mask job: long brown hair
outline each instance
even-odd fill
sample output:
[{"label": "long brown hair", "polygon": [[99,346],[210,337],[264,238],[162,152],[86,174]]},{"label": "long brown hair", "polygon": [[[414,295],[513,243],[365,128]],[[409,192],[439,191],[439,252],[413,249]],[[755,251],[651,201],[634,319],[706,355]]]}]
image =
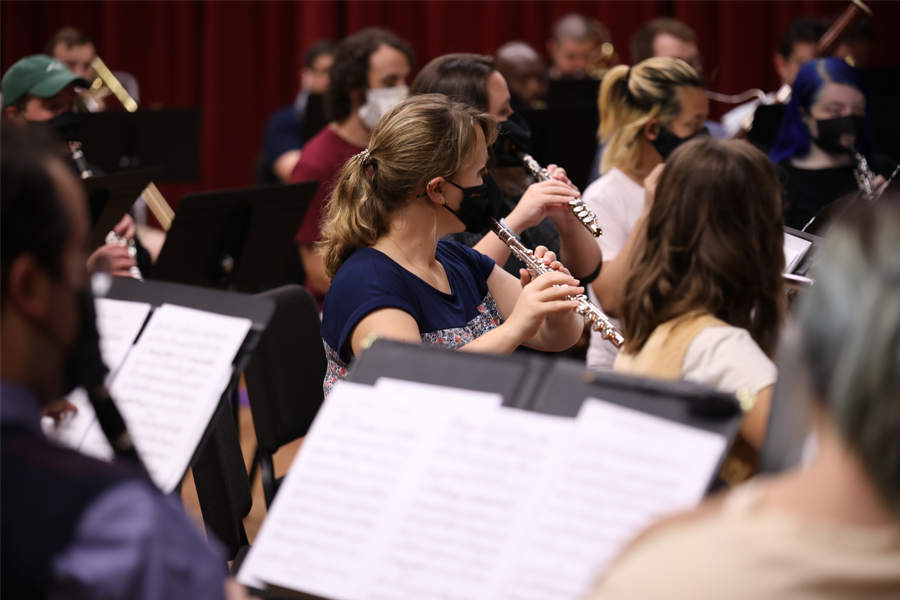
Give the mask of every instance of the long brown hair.
[{"label": "long brown hair", "polygon": [[316,246],[323,259],[326,274],[331,278],[355,250],[373,245],[388,229],[392,213],[425,189],[427,182],[436,177],[449,177],[474,162],[477,150],[477,128],[481,128],[488,146],[497,138],[497,124],[493,117],[468,104],[453,100],[441,94],[424,94],[407,99],[390,108],[373,130],[367,152],[350,159],[344,165],[325,210],[321,242]]},{"label": "long brown hair", "polygon": [[668,160],[658,185],[654,201],[625,281],[622,318],[626,340],[625,352],[635,353],[640,350],[656,327],[663,323],[699,311],[711,314],[733,326],[745,328],[764,352],[773,357],[785,308],[785,299],[781,274],[784,268],[781,186],[774,167],[763,153],[746,143],[702,138],[682,145]]}]

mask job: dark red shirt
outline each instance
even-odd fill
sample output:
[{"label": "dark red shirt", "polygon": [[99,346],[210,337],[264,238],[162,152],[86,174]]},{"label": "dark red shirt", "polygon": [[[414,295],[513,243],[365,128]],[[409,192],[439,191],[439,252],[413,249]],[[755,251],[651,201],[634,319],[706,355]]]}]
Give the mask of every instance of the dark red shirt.
[{"label": "dark red shirt", "polygon": [[330,127],[328,125],[304,146],[301,156],[291,176],[291,182],[303,182],[316,181],[320,184],[313,198],[295,239],[298,244],[312,244],[320,240],[320,231],[323,209],[327,200],[331,193],[335,180],[346,161],[365,149],[349,143],[336,134]]}]

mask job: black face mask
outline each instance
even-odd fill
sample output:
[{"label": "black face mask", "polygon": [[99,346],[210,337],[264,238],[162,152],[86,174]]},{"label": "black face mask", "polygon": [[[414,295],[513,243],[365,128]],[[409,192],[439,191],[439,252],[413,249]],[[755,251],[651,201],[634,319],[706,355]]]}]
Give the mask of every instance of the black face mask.
[{"label": "black face mask", "polygon": [[693,134],[683,138],[678,136],[665,127],[661,126],[657,139],[651,142],[664,161],[681,145],[696,137],[709,135],[708,127],[704,127]]},{"label": "black face mask", "polygon": [[522,166],[522,161],[513,150],[526,154],[531,153],[531,131],[525,119],[515,112],[510,115],[507,121],[500,123],[498,137],[492,146],[493,154],[499,166]]},{"label": "black face mask", "polygon": [[463,191],[463,198],[459,208],[456,212],[444,205],[447,210],[454,214],[466,227],[467,233],[480,234],[490,227],[491,219],[495,219],[499,213],[501,194],[498,185],[489,172],[483,179],[483,184],[467,188],[463,188],[457,184],[447,179],[449,183]]},{"label": "black face mask", "polygon": [[818,131],[818,138],[813,138],[813,142],[823,150],[831,154],[845,154],[852,151],[849,147],[841,144],[841,136],[847,134],[856,136],[853,145],[858,145],[864,134],[865,128],[865,118],[858,116],[847,116],[823,120],[816,120]]},{"label": "black face mask", "polygon": [[64,142],[80,141],[80,133],[82,122],[79,116],[74,111],[70,110],[58,115],[50,120],[39,122],[31,122],[37,125],[45,127]]},{"label": "black face mask", "polygon": [[108,370],[102,359],[99,344],[99,335],[96,325],[96,315],[93,296],[89,286],[77,292],[77,300],[79,305],[80,327],[78,337],[69,354],[65,367],[65,388],[64,395],[68,395],[77,387],[82,386],[90,390],[103,383]]}]

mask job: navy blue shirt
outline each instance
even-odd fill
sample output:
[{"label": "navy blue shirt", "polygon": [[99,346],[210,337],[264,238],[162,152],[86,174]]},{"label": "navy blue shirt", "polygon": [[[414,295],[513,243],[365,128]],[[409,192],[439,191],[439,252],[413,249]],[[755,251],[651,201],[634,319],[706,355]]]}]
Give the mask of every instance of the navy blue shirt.
[{"label": "navy blue shirt", "polygon": [[282,155],[290,151],[301,149],[304,145],[303,132],[303,122],[293,104],[279,109],[271,115],[265,127],[263,145],[263,152],[265,156],[266,168],[271,171],[276,160]]},{"label": "navy blue shirt", "polygon": [[458,348],[501,324],[502,319],[486,283],[495,265],[492,259],[457,242],[439,241],[435,256],[445,269],[452,293],[442,292],[395,262],[385,254],[373,248],[362,248],[353,253],[337,272],[325,299],[323,310],[322,335],[328,357],[328,367],[324,387],[327,395],[335,382],[346,377],[347,367],[352,357],[350,342],[353,330],[366,315],[379,308],[396,308],[408,313],[416,320],[424,344]]}]

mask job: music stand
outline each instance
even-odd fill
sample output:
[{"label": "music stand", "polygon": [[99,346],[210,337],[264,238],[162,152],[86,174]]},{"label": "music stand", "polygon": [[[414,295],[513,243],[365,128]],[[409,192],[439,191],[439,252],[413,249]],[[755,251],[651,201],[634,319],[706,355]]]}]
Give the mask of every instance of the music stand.
[{"label": "music stand", "polygon": [[153,279],[223,289],[257,292],[274,287],[279,284],[288,252],[296,252],[294,239],[318,185],[315,181],[301,184],[262,186],[232,190],[201,193],[186,196],[180,203],[165,243],[149,276]]},{"label": "music stand", "polygon": [[232,362],[232,375],[217,408],[191,458],[189,463],[194,471],[201,511],[208,529],[230,545],[246,545],[246,537],[240,518],[224,507],[230,507],[233,499],[218,497],[219,490],[245,486],[244,493],[249,496],[250,490],[243,459],[238,449],[230,454],[217,452],[216,437],[230,437],[231,447],[239,446],[238,432],[233,428],[217,427],[217,422],[229,409],[230,402],[237,415],[237,390],[241,374],[248,363],[275,311],[275,301],[269,297],[244,295],[165,282],[142,282],[130,278],[114,277],[107,298],[125,301],[149,303],[154,310],[164,304],[172,304],[218,314],[249,319],[253,324]]},{"label": "music stand", "polygon": [[753,124],[748,134],[749,141],[767,153],[777,141],[785,111],[785,105],[772,104],[774,105],[759,105],[754,113]]},{"label": "music stand", "polygon": [[548,107],[552,109],[590,106],[596,111],[601,80],[587,78],[581,79],[572,79],[550,80],[546,100]]},{"label": "music stand", "polygon": [[88,197],[92,221],[92,230],[89,240],[89,253],[104,245],[106,236],[131,208],[143,191],[158,175],[161,169],[156,167],[93,177],[82,180]]},{"label": "music stand", "polygon": [[107,111],[80,115],[83,122],[81,134],[83,151],[90,162],[107,172],[115,172],[140,168],[147,165],[160,165],[161,171],[155,182],[190,182],[200,180],[201,114],[199,106],[184,108],[142,109],[132,113],[125,111]]},{"label": "music stand", "polygon": [[703,386],[685,382],[667,382],[586,371],[582,363],[567,359],[555,359],[540,355],[523,355],[501,356],[453,351],[436,347],[428,347],[378,339],[351,367],[347,381],[372,385],[380,376],[436,385],[496,393],[503,396],[505,406],[560,416],[576,417],[585,399],[595,398],[698,428],[725,435],[729,445],[736,439],[743,414],[735,397]]},{"label": "music stand", "polygon": [[527,110],[520,113],[534,133],[540,134],[540,147],[534,156],[543,165],[556,164],[564,168],[569,178],[579,189],[584,190],[597,148],[596,132],[599,126],[599,114],[596,104],[571,106],[567,108],[552,107],[541,110]]}]

